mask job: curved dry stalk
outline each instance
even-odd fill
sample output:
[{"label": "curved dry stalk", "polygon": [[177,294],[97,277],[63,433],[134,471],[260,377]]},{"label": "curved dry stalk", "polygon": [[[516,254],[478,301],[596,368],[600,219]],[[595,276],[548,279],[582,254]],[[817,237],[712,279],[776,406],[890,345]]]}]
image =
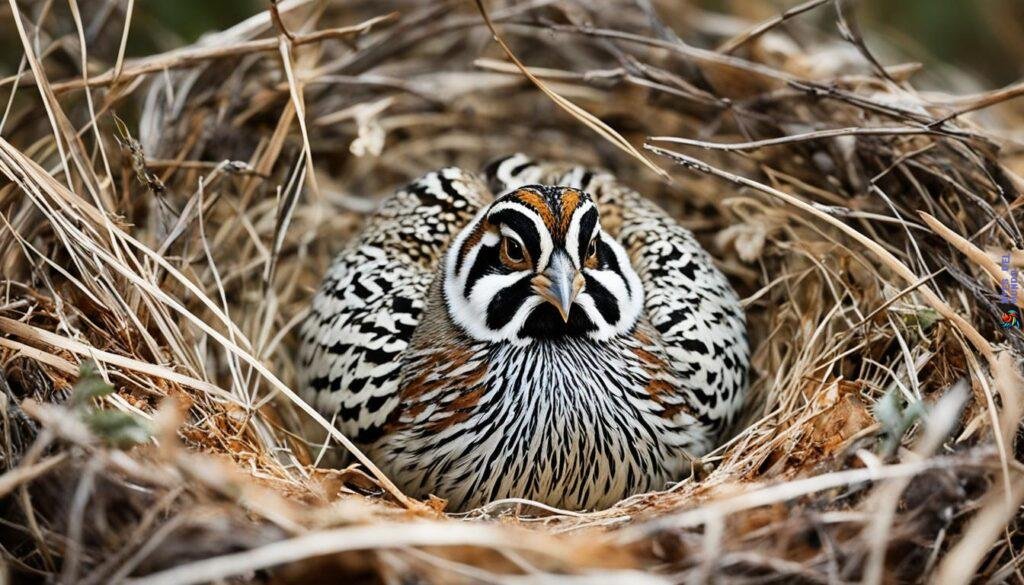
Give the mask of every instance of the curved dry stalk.
[{"label": "curved dry stalk", "polygon": [[[924,211],[918,211],[919,214],[926,224],[935,232],[982,269],[985,273],[989,275],[994,283],[998,285],[1006,275],[1001,268],[989,255],[965,238],[952,230],[931,215]],[[1024,306],[1024,290],[1018,289],[1016,292],[1015,305]]]},{"label": "curved dry stalk", "polygon": [[993,544],[1006,529],[1007,524],[1019,513],[1019,507],[1024,501],[1024,483],[1018,479],[1010,484],[1010,492],[1003,489],[995,490],[986,496],[980,511],[973,517],[959,540],[945,555],[934,574],[934,583],[969,583],[975,578],[978,567],[989,552]]},{"label": "curved dry stalk", "polygon": [[759,37],[787,20],[816,8],[824,4],[830,0],[807,0],[802,3],[787,9],[783,12],[773,17],[755,25],[743,32],[725,41],[718,46],[717,51],[726,54],[732,53],[744,44]]},{"label": "curved dry stalk", "polygon": [[649,150],[665,156],[688,168],[725,179],[775,197],[808,213],[815,216],[836,227],[868,249],[908,284],[919,285],[917,289],[927,302],[954,325],[986,359],[990,368],[993,369],[996,361],[994,351],[990,343],[978,332],[976,328],[949,307],[922,279],[884,247],[842,222],[812,205],[779,190],[748,178],[716,168],[695,158],[673,151],[650,145],[645,145]]},{"label": "curved dry stalk", "polygon": [[943,135],[943,133],[929,128],[903,127],[849,127],[816,131],[775,138],[735,143],[720,143],[667,136],[653,136],[647,140],[694,146],[710,150],[740,151],[755,150],[765,147],[777,146],[799,142],[844,136],[871,135],[883,136],[902,135]]},{"label": "curved dry stalk", "polygon": [[[221,46],[200,47],[176,50],[163,54],[145,58],[136,62],[126,61],[121,70],[113,69],[87,79],[75,79],[51,83],[52,92],[60,94],[85,88],[105,87],[117,83],[121,83],[145,75],[171,69],[191,67],[204,62],[216,59],[240,56],[260,52],[271,52],[279,50],[279,41],[275,38],[239,42]],[[332,39],[346,38],[366,33],[377,25],[395,19],[397,12],[376,17],[355,25],[318,31],[312,33],[296,35],[292,43],[298,45],[317,43]],[[0,80],[0,87],[13,82],[15,77]],[[34,80],[26,80],[22,83],[30,83]]]},{"label": "curved dry stalk", "polygon": [[667,172],[656,165],[641,153],[619,133],[598,118],[557,93],[528,69],[516,56],[508,45],[498,33],[484,5],[484,0],[474,0],[484,20],[494,39],[506,54],[532,83],[561,108],[605,138],[614,145],[638,160],[646,167],[664,179],[671,180]]},{"label": "curved dry stalk", "polygon": [[269,567],[339,552],[409,546],[443,547],[450,546],[466,546],[523,550],[554,558],[565,557],[569,553],[564,544],[533,532],[529,538],[521,538],[522,535],[483,524],[426,522],[411,523],[380,523],[311,533],[241,552],[198,561],[144,577],[126,581],[131,585],[182,585],[215,581]]},{"label": "curved dry stalk", "polygon": [[4,497],[20,486],[31,481],[35,478],[46,474],[54,468],[66,460],[68,456],[68,452],[62,452],[50,456],[26,466],[20,466],[9,470],[0,475],[0,497]]}]

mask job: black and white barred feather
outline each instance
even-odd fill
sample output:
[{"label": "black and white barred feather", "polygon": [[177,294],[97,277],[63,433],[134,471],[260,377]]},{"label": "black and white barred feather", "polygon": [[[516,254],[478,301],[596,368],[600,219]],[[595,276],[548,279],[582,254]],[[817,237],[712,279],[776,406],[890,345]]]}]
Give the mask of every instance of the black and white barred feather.
[{"label": "black and white barred feather", "polygon": [[452,238],[491,196],[485,186],[476,178],[456,168],[445,168],[420,178],[386,200],[358,238],[335,258],[312,304],[312,310],[301,330],[300,368],[305,396],[318,410],[336,418],[338,428],[357,443],[368,444],[380,437],[389,414],[397,405],[402,356],[415,331],[440,259]]},{"label": "black and white barred feather", "polygon": [[573,509],[603,507],[633,493],[661,489],[686,475],[691,457],[706,453],[743,403],[749,358],[744,319],[734,292],[692,235],[653,204],[606,173],[569,165],[541,164],[515,154],[488,166],[489,188],[471,174],[450,167],[427,175],[389,198],[358,239],[335,260],[303,326],[300,362],[305,396],[360,445],[401,488],[415,497],[433,494],[449,499],[452,508],[463,509],[506,497],[523,497]]}]

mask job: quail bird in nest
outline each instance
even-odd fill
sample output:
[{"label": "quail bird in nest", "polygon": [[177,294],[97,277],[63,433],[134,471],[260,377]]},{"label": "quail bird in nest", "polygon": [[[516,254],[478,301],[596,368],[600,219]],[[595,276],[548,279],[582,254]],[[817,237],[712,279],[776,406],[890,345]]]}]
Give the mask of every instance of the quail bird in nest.
[{"label": "quail bird in nest", "polygon": [[445,497],[452,509],[464,510],[501,498],[527,498],[564,509],[605,508],[629,495],[662,488],[688,475],[692,458],[707,453],[740,408],[746,390],[749,353],[744,317],[734,291],[690,232],[649,201],[605,172],[564,164],[540,164],[519,153],[488,165],[486,184],[473,174],[453,167],[430,173],[391,196],[332,264],[301,331],[300,371],[305,398],[335,423],[408,495]]}]

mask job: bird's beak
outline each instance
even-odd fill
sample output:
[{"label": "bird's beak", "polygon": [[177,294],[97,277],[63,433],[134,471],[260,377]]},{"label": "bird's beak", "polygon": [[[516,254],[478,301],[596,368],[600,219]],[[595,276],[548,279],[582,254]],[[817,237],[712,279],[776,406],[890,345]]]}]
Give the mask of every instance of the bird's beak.
[{"label": "bird's beak", "polygon": [[557,309],[565,322],[568,321],[571,307],[579,293],[583,288],[585,281],[583,276],[575,267],[566,253],[559,251],[553,255],[546,270],[532,279],[533,290]]}]

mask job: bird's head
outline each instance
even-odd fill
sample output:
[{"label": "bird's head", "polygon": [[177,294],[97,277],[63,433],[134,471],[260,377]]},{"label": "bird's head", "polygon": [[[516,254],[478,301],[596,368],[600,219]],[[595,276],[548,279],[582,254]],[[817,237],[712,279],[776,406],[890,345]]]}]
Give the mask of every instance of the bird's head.
[{"label": "bird's head", "polygon": [[534,340],[576,336],[604,340],[632,330],[643,306],[643,287],[622,246],[602,232],[597,207],[587,193],[567,187],[532,185],[515,189],[499,197],[475,217],[456,238],[445,258],[444,296],[450,317],[474,339],[485,341],[507,341],[524,344]]}]

